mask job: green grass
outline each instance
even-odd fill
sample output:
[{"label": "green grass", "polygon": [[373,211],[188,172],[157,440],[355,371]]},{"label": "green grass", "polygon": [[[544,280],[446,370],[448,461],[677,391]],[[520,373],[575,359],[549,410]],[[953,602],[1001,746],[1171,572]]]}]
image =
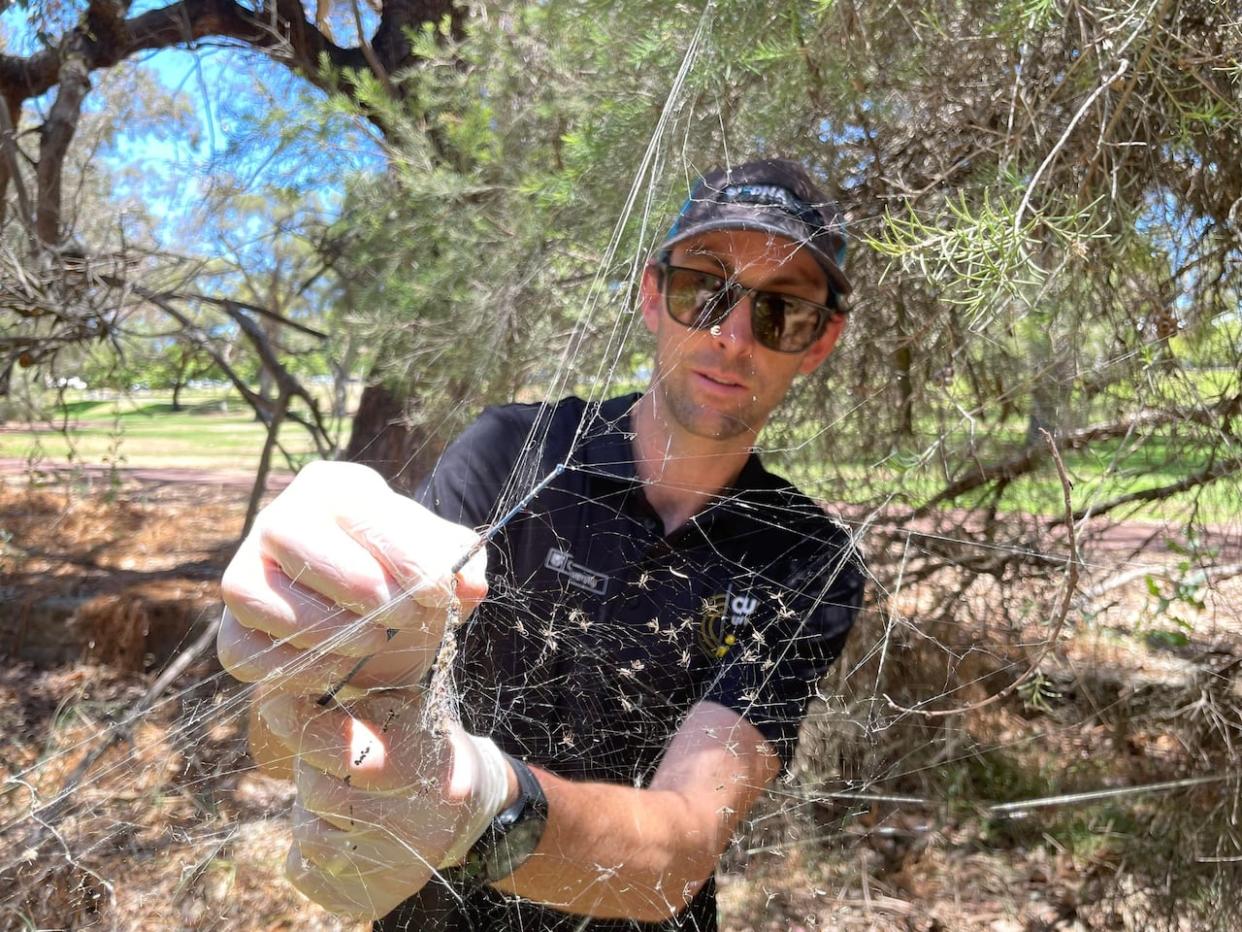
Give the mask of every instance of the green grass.
[{"label": "green grass", "polygon": [[[12,420],[0,437],[0,457],[43,463],[76,463],[102,466],[175,467],[246,471],[256,468],[265,433],[236,394],[204,391],[183,392],[184,411],[173,411],[167,393],[136,393],[111,400],[97,400],[70,392],[67,403],[33,431]],[[919,454],[942,445],[951,469],[959,471],[969,455],[969,437],[938,437],[930,424],[922,424],[920,436],[874,461],[827,459],[793,440],[796,451],[788,457],[775,450],[764,460],[814,496],[845,502],[893,497],[893,504],[918,505],[945,487],[944,463],[936,456],[920,461]],[[1076,509],[1140,489],[1171,483],[1209,464],[1209,450],[1188,437],[1159,434],[1137,442],[1107,441],[1065,455]],[[1157,503],[1123,507],[1116,515],[1127,519],[1180,522],[1192,519],[1208,523],[1231,523],[1242,510],[1242,494],[1235,476]],[[1050,461],[1008,486],[1000,511],[1058,515],[1062,512],[1060,484]],[[1025,440],[1025,422],[1017,419],[1003,425],[990,425],[975,438],[980,463],[994,462],[1020,450]],[[295,456],[310,458],[314,452],[308,436],[297,424],[285,424],[280,439]],[[986,490],[965,494],[947,506],[969,508],[985,503]],[[844,451],[869,445],[838,432],[831,445]],[[67,422],[67,434],[54,429]],[[348,424],[335,427],[347,436]],[[283,456],[274,465],[284,468]]]},{"label": "green grass", "polygon": [[[992,424],[976,438],[973,457],[969,438],[939,438],[931,431],[869,462],[817,455],[810,449],[787,455],[774,451],[764,461],[812,495],[839,501],[890,499],[894,505],[913,507],[930,499],[947,486],[946,463],[954,476],[963,475],[969,463],[989,464],[1006,459],[1023,449],[1026,425],[1016,422],[999,427]],[[1172,484],[1212,464],[1211,447],[1188,436],[1159,434],[1129,441],[1100,441],[1085,449],[1065,452],[1064,461],[1072,486],[1072,503],[1076,510],[1140,490]],[[1111,514],[1127,520],[1220,523],[1232,523],[1242,511],[1242,489],[1237,476],[1226,477],[1161,501],[1126,505]],[[998,510],[1003,513],[1063,514],[1062,491],[1052,460],[1046,458],[1031,472],[1008,485]],[[945,507],[972,508],[991,504],[992,483],[945,503]],[[854,441],[837,437],[832,446],[847,452]],[[1216,456],[1233,456],[1233,447],[1225,446]],[[922,455],[928,450],[936,451],[929,457]]]},{"label": "green grass", "polygon": [[[21,422],[9,421],[9,430],[0,434],[0,457],[24,459],[36,464],[73,462],[81,465],[147,467],[179,467],[239,471],[256,469],[266,432],[237,394],[199,391],[182,393],[182,411],[174,411],[165,394],[136,393],[111,400],[75,398],[29,429]],[[279,437],[286,450],[306,459],[314,455],[314,447],[307,432],[297,424],[285,423]],[[273,466],[285,468],[284,458],[278,454]]]}]

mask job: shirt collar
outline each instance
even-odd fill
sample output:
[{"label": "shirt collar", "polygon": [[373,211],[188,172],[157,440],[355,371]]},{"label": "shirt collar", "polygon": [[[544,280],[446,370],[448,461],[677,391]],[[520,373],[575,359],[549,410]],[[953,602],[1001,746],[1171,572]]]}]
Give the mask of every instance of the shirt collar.
[{"label": "shirt collar", "polygon": [[[583,415],[584,423],[582,437],[570,457],[572,465],[583,467],[592,478],[602,476],[628,483],[639,484],[635,462],[634,439],[632,412],[642,394],[633,393],[604,401],[597,405],[589,405]],[[758,455],[752,451],[738,476],[730,486],[720,492],[716,500],[696,516],[697,523],[713,522],[733,509],[722,505],[744,492],[773,488],[774,477],[764,467]]]},{"label": "shirt collar", "polygon": [[583,414],[582,438],[570,455],[571,465],[583,467],[591,478],[602,475],[627,482],[638,482],[634,456],[634,433],[632,427],[631,412],[641,395],[634,393],[607,400],[597,405],[588,405]]}]

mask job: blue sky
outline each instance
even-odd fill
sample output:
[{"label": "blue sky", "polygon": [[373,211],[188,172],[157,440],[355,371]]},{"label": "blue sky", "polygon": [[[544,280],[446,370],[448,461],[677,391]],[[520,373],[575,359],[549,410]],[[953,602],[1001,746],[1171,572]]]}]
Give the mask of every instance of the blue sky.
[{"label": "blue sky", "polygon": [[[332,126],[331,145],[281,144],[280,124],[254,129],[282,106],[298,108],[298,96],[310,88],[286,68],[255,52],[207,43],[195,52],[176,47],[139,56],[122,65],[152,75],[182,113],[181,119],[121,132],[115,143],[101,154],[111,168],[140,168],[124,183],[129,188],[122,192],[137,197],[162,221],[161,228],[169,234],[165,246],[193,229],[202,192],[215,182],[257,187],[267,184],[311,186],[329,200],[343,192],[343,178],[351,172],[381,169],[384,159],[371,133],[360,124],[353,127],[343,118]],[[23,9],[11,7],[0,15],[4,49],[11,54],[28,54],[39,46],[36,25],[52,32],[56,24],[35,24]],[[95,91],[86,100],[86,109],[101,108],[103,83],[115,77],[97,71],[93,76]],[[352,44],[352,21],[334,23],[340,43]],[[163,5],[153,0],[135,0],[130,16]],[[28,111],[47,108],[50,95],[26,103]]]}]

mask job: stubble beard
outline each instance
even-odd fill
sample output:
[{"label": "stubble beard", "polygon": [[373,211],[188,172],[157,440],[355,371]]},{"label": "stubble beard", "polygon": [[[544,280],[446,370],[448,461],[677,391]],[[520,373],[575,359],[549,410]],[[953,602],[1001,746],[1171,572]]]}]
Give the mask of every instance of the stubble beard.
[{"label": "stubble beard", "polygon": [[681,373],[679,379],[661,378],[659,383],[661,387],[660,394],[666,414],[683,430],[691,435],[717,441],[725,441],[747,434],[757,432],[758,417],[751,405],[740,406],[736,411],[725,411],[694,401],[684,381],[689,377]]}]

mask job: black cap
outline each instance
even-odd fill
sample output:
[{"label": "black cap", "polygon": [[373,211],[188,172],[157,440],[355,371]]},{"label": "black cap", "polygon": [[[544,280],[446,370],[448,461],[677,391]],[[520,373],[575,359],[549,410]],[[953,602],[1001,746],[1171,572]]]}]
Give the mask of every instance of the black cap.
[{"label": "black cap", "polygon": [[852,287],[842,268],[845,255],[845,237],[841,215],[836,205],[819,190],[801,165],[785,159],[764,159],[710,172],[695,186],[664,241],[661,252],[692,236],[723,229],[754,230],[784,237],[810,252],[826,273],[832,294],[843,309],[843,298],[851,293]]}]

